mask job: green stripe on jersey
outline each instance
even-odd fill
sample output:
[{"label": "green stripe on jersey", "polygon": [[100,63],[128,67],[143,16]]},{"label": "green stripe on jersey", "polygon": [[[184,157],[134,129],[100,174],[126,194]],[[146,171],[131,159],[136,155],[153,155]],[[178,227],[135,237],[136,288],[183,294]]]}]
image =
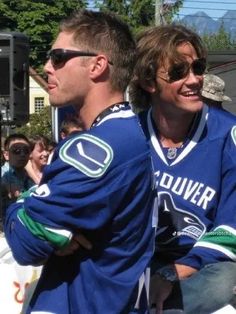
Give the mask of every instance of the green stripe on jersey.
[{"label": "green stripe on jersey", "polygon": [[18,212],[18,216],[19,218],[22,222],[30,231],[33,235],[43,240],[45,240],[49,242],[58,248],[62,248],[67,245],[68,245],[72,236],[71,232],[65,230],[55,229],[50,228],[50,229],[42,224],[34,221],[31,217],[30,218],[22,207]]},{"label": "green stripe on jersey", "polygon": [[212,231],[207,233],[202,236],[196,244],[198,244],[195,246],[201,246],[201,242],[206,247],[208,242],[210,248],[213,245],[217,246],[218,250],[222,251],[224,254],[226,250],[236,257],[236,230],[230,227],[226,226],[221,226]]}]

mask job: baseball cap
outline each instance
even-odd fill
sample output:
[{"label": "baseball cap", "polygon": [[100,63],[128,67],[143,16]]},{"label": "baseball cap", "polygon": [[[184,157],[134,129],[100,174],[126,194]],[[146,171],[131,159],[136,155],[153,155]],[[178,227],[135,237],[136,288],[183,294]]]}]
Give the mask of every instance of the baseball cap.
[{"label": "baseball cap", "polygon": [[232,99],[224,94],[225,90],[225,83],[221,78],[216,75],[212,74],[205,74],[204,77],[203,87],[201,93],[203,97],[217,101],[221,102],[226,101],[232,101]]}]

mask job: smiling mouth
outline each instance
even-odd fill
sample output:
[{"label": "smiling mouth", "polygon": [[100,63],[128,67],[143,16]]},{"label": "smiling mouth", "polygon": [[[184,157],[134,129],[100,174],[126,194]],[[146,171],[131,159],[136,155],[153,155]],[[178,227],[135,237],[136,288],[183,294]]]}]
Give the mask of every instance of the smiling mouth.
[{"label": "smiling mouth", "polygon": [[190,91],[182,93],[183,96],[186,97],[200,96],[200,94],[199,90],[195,91]]}]

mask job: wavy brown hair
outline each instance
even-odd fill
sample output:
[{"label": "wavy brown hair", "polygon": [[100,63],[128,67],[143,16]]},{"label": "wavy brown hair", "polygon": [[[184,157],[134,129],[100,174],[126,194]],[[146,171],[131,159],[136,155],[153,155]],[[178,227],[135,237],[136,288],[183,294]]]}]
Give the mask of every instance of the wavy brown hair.
[{"label": "wavy brown hair", "polygon": [[132,81],[131,82],[129,91],[130,95],[130,99],[135,108],[142,109],[147,109],[150,105],[150,94],[144,90],[142,86],[148,86],[150,81],[152,81],[156,79],[157,70],[167,62],[170,66],[173,64],[183,60],[183,56],[177,52],[177,48],[180,44],[188,42],[193,46],[199,58],[206,58],[206,50],[200,37],[193,31],[183,26],[171,24],[162,26],[153,27],[146,30],[139,35],[137,39],[137,60]]}]

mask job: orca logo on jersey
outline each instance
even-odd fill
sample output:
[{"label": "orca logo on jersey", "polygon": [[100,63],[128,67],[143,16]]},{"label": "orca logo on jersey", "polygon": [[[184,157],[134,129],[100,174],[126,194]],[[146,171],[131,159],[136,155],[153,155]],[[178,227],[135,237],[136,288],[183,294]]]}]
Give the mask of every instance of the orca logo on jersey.
[{"label": "orca logo on jersey", "polygon": [[111,147],[107,143],[100,139],[92,135],[88,134],[81,134],[65,143],[60,150],[59,155],[62,160],[67,163],[76,168],[82,172],[86,175],[94,178],[102,176],[106,171],[110,164],[113,159],[113,151]]},{"label": "orca logo on jersey", "polygon": [[200,238],[200,237],[206,230],[205,226],[198,217],[193,214],[182,209],[176,207],[173,200],[171,195],[165,191],[158,193],[159,204],[158,209],[159,209],[158,222],[158,227],[156,237],[156,243],[161,246],[167,244],[175,246],[179,240],[177,238],[184,236],[189,237],[196,240]]},{"label": "orca logo on jersey", "polygon": [[234,143],[236,146],[236,126],[234,126],[231,131],[231,135]]}]

